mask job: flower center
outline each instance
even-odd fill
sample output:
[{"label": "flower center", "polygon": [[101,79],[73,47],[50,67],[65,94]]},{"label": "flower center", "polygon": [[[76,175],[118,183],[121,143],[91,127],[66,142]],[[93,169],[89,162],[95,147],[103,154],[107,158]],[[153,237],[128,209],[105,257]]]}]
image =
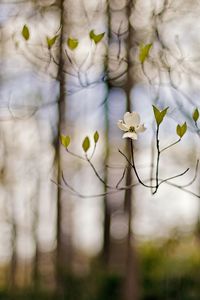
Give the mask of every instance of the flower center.
[{"label": "flower center", "polygon": [[135,128],[136,127],[132,126],[129,128],[129,132],[135,132]]}]

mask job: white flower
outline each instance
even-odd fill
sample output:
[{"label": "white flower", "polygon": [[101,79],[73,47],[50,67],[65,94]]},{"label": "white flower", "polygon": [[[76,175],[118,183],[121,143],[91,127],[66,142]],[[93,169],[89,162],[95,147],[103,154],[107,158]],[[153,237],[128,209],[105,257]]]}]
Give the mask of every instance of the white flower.
[{"label": "white flower", "polygon": [[117,124],[120,129],[126,132],[123,134],[123,138],[130,138],[134,140],[137,140],[137,134],[145,131],[146,129],[144,126],[144,124],[140,124],[140,115],[136,112],[126,112],[124,115],[124,122],[123,120],[119,120]]}]

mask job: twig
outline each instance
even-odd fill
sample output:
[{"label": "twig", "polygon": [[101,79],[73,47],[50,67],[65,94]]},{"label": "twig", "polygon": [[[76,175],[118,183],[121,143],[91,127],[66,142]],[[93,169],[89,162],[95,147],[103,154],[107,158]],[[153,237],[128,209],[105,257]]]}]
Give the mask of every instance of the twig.
[{"label": "twig", "polygon": [[149,189],[155,188],[158,186],[156,185],[157,186],[149,185],[145,184],[141,179],[137,171],[135,164],[134,155],[133,141],[132,138],[130,143],[131,147],[131,153],[132,163],[132,167],[138,180],[140,184],[147,188],[151,188]]},{"label": "twig", "polygon": [[75,157],[84,161],[85,161],[87,160],[83,157],[71,151],[67,148],[66,147],[66,152],[70,154],[70,155]]},{"label": "twig", "polygon": [[160,153],[170,148],[175,145],[181,141],[181,138],[178,139],[178,140],[172,143],[168,146],[164,148],[161,150],[160,149]]},{"label": "twig", "polygon": [[116,188],[118,188],[120,184],[124,178],[124,177],[126,173],[127,167],[125,167],[123,171],[122,175],[120,179],[116,185]]},{"label": "twig", "polygon": [[96,146],[97,144],[95,142],[94,146],[93,151],[90,157],[90,161],[92,159],[94,155],[96,150]]},{"label": "twig", "polygon": [[97,177],[104,185],[105,187],[110,189],[114,189],[116,188],[112,186],[107,184],[104,180],[99,174],[95,167],[91,161],[88,157],[86,153],[86,159],[89,164]]},{"label": "twig", "polygon": [[162,184],[169,181],[182,176],[186,174],[189,170],[189,168],[186,169],[186,170],[181,173],[180,173],[176,175],[172,176],[160,181],[158,185],[158,187]]},{"label": "twig", "polygon": [[200,198],[200,195],[197,194],[191,191],[186,189],[186,188],[183,187],[170,182],[167,182],[165,183],[171,186],[175,187],[185,192],[194,196],[198,198]]},{"label": "twig", "polygon": [[160,154],[161,152],[160,153],[159,140],[159,125],[157,125],[156,134],[156,142],[157,154],[156,169],[156,184],[155,191],[152,193],[155,194],[157,192],[159,185],[158,181],[159,171]]}]

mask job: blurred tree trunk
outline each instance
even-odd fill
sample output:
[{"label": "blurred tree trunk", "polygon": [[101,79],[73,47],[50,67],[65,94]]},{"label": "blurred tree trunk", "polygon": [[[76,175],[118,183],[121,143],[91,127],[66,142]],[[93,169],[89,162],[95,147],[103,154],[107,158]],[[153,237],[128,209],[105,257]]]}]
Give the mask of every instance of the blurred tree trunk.
[{"label": "blurred tree trunk", "polygon": [[[198,204],[198,213],[197,218],[196,225],[194,229],[194,233],[199,244],[200,244],[200,201]],[[198,189],[199,191],[200,194],[200,184]]]},{"label": "blurred tree trunk", "polygon": [[[38,202],[39,197],[39,193],[36,193],[36,197],[34,198],[33,209],[34,214],[33,227],[33,233],[35,245],[35,254],[33,262],[33,283],[35,288],[37,288],[39,281],[39,252],[38,241],[37,232],[39,219],[38,216],[39,203]],[[37,183],[38,190],[39,192],[40,183],[40,179],[38,176],[38,185]]]},{"label": "blurred tree trunk", "polygon": [[[3,128],[1,135],[0,134],[1,143],[3,150],[1,155],[0,172],[1,184],[7,186],[8,190],[7,191],[8,201],[6,205],[10,206],[9,220],[9,224],[11,227],[11,258],[8,269],[7,280],[8,284],[8,288],[12,290],[15,288],[16,282],[17,257],[16,250],[16,246],[17,228],[15,216],[15,210],[13,201],[14,197],[13,193],[12,188],[9,184],[10,184],[10,182],[6,182],[7,178],[7,151],[8,151],[6,142],[6,138],[5,133]],[[5,59],[6,51],[6,42],[5,44],[6,37],[3,30],[0,25],[0,53],[2,61]],[[0,84],[3,77],[3,73],[0,73]],[[5,215],[7,214],[4,211]]]},{"label": "blurred tree trunk", "polygon": [[10,221],[12,225],[12,254],[10,266],[10,275],[8,280],[11,291],[12,290],[15,288],[15,281],[16,271],[17,263],[16,246],[16,237],[17,231],[15,219],[15,215],[14,206],[11,200],[12,217],[11,221]]},{"label": "blurred tree trunk", "polygon": [[[103,201],[104,207],[104,222],[103,241],[103,260],[106,266],[107,265],[109,264],[110,252],[110,230],[111,214],[109,206],[109,197],[106,195],[104,198],[104,203]],[[109,127],[108,108],[108,100],[110,88],[110,86],[108,83],[107,88],[107,98],[105,104],[105,145],[106,151],[104,163],[105,169],[104,171],[105,173],[104,179],[107,184],[108,176],[108,171],[107,167],[109,158]],[[105,187],[105,193],[107,189]]]},{"label": "blurred tree trunk", "polygon": [[[137,300],[139,296],[138,283],[138,273],[136,253],[135,245],[133,244],[134,236],[133,238],[132,226],[133,212],[134,190],[130,189],[125,191],[125,213],[127,213],[128,221],[127,247],[126,258],[125,288],[124,293],[124,300]],[[131,77],[130,71],[131,65],[130,53],[132,46],[131,40],[133,32],[131,31],[130,20],[128,23],[128,36],[126,41],[127,57],[127,67],[128,65],[127,74],[127,79],[124,88],[126,95],[127,102],[126,105],[126,111],[131,112],[132,110],[131,95],[131,91],[133,84]],[[133,177],[132,174],[132,170],[130,165],[127,170],[126,181],[126,185],[131,185]],[[129,0],[127,7],[127,18],[129,19],[132,7],[132,2]],[[130,149],[130,142],[127,138],[126,147],[126,152],[129,156],[129,160],[131,160]]]},{"label": "blurred tree trunk", "polygon": [[[136,249],[134,243],[134,238],[132,230],[133,209],[134,193],[133,189],[125,190],[125,212],[127,215],[128,228],[127,239],[126,257],[125,264],[126,262],[125,273],[124,296],[124,300],[136,300],[139,298],[138,291],[139,293],[138,284],[138,269],[137,264]],[[130,96],[131,84],[127,83],[125,89],[127,97],[127,111],[131,111],[131,101]],[[127,186],[132,184],[132,170],[130,166],[127,168],[126,183]],[[127,140],[126,145],[127,153],[130,153],[130,142],[131,141]],[[131,158],[129,154],[129,161]]]},{"label": "blurred tree trunk", "polygon": [[[125,266],[124,271],[125,279],[124,277],[123,296],[123,300],[138,300],[139,296],[138,279],[138,273],[136,253],[135,245],[133,243],[132,223],[133,215],[132,210],[134,194],[133,190],[126,190],[124,197],[124,213],[126,214],[127,218],[128,231],[125,245],[124,246],[126,251],[125,251],[123,259]],[[126,74],[127,76],[125,82],[122,74],[115,74],[114,78],[120,78],[120,75],[123,83],[120,87],[125,91],[126,97],[126,111],[132,111],[131,100],[130,94],[132,87],[132,81],[130,71],[131,63],[130,56],[132,33],[130,24],[128,21],[128,32],[123,34],[126,34],[127,38],[125,39],[121,37],[121,27],[120,27],[123,22],[123,18],[125,13],[125,19],[129,19],[131,11],[131,1],[127,1],[127,6],[119,9],[115,9],[111,8],[111,2],[108,0],[108,28],[109,44],[113,42],[112,39],[113,32],[115,32],[115,36],[119,34],[118,38],[119,48],[118,56],[114,59],[121,59],[121,52],[122,43],[125,43],[126,52],[127,68]],[[109,195],[104,200],[104,248],[103,246],[104,253],[104,257],[105,263],[109,263],[109,258],[112,254],[111,249],[112,240],[110,234],[110,229],[112,220],[111,217],[112,210],[109,206]],[[130,185],[132,182],[132,171],[129,166],[126,173],[126,185]],[[115,26],[113,29],[112,27],[115,23],[115,12],[119,18],[120,12],[122,15],[122,20],[120,24],[118,17],[119,26],[119,30],[117,33]],[[107,119],[106,134],[106,138],[109,142],[109,122]],[[108,94],[115,85],[115,79],[112,83],[108,85]],[[130,153],[130,145],[129,140],[127,140],[126,147],[126,153]],[[107,157],[106,163],[107,165],[110,157],[109,150],[109,144],[107,146]],[[107,65],[109,62],[109,55],[108,57]],[[118,86],[118,82],[116,80],[116,86]],[[115,265],[115,261],[111,262]],[[118,251],[121,251],[119,247],[115,247],[119,248]],[[108,176],[107,172],[105,176]],[[109,74],[109,67],[108,72]]]},{"label": "blurred tree trunk", "polygon": [[[64,69],[64,56],[63,45],[64,41],[65,21],[65,0],[60,0],[59,6],[60,8],[60,28],[61,34],[60,33],[59,55],[58,78],[59,84],[59,88],[58,111],[58,131],[56,145],[57,165],[57,169],[58,183],[61,182],[62,162],[61,148],[60,143],[60,136],[63,131],[63,128],[65,124],[65,108],[66,83]],[[59,187],[57,190],[57,249],[56,262],[57,282],[59,290],[63,289],[62,288],[62,271],[65,266],[63,264],[63,248],[62,241],[63,243],[62,234],[62,191]]]},{"label": "blurred tree trunk", "polygon": [[[109,198],[106,194],[103,201],[104,217],[103,238],[103,261],[107,267],[109,263],[110,253],[110,246],[111,248],[110,241],[110,232],[111,214],[109,206]],[[109,95],[111,87],[109,83],[108,81],[106,86],[107,90],[105,102],[105,149],[104,172],[104,180],[107,184],[108,178],[108,169],[107,167],[109,159],[109,114],[108,109],[109,109],[108,105]],[[109,1],[110,0],[108,0],[107,5],[107,19],[108,31],[108,35],[107,54],[106,52],[107,58],[105,64],[105,72],[108,72],[109,68],[108,66],[109,64],[109,51],[108,53],[110,38],[111,38],[110,27],[111,26],[110,22]],[[108,190],[105,188],[104,193]]]}]

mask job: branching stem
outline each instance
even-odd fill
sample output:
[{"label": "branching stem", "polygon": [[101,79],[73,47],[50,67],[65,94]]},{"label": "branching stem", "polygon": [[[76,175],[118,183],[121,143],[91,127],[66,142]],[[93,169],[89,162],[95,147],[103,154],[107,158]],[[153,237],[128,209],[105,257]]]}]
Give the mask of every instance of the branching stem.
[{"label": "branching stem", "polygon": [[161,153],[170,148],[177,144],[181,141],[181,138],[178,139],[178,140],[172,143],[168,146],[167,146],[161,150],[160,149],[160,153]]}]

